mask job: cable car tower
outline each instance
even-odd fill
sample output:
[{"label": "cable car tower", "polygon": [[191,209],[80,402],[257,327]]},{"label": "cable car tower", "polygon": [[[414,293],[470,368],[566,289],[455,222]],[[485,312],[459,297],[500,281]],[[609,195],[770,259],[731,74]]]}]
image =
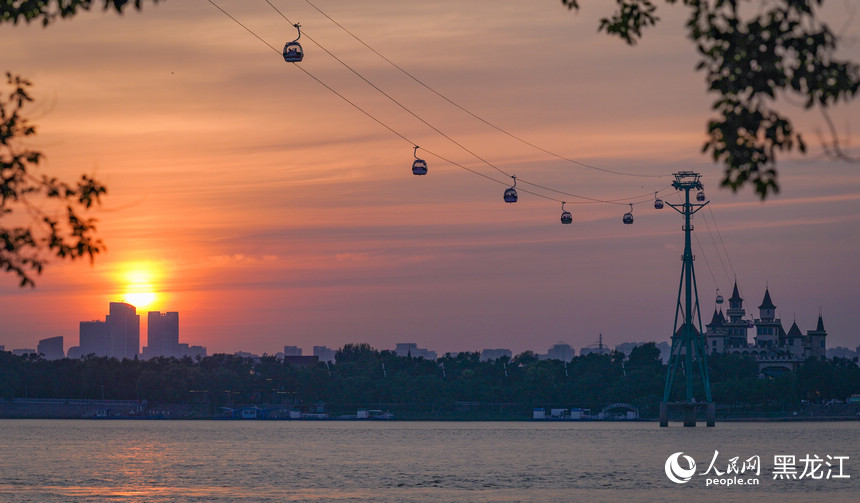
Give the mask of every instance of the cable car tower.
[{"label": "cable car tower", "polygon": [[[691,246],[692,216],[708,204],[704,195],[699,173],[688,171],[674,173],[675,181],[671,184],[676,190],[684,191],[685,202],[681,204],[665,203],[684,216],[685,249],[682,258],[683,264],[675,315],[675,322],[666,382],[662,401],[660,405],[660,427],[668,426],[668,406],[678,406],[684,409],[684,426],[696,426],[696,406],[706,406],[707,426],[715,426],[715,407],[711,397],[710,386],[706,361],[706,353],[696,281],[693,263],[695,258]],[[675,375],[678,370],[681,361],[686,380],[686,393],[685,400],[677,402],[669,402]],[[704,402],[697,402],[693,395],[694,375],[698,372],[701,376],[701,381],[704,388]],[[695,199],[700,202],[691,202],[691,190],[698,190]],[[694,316],[698,324],[698,329],[694,324]]]}]

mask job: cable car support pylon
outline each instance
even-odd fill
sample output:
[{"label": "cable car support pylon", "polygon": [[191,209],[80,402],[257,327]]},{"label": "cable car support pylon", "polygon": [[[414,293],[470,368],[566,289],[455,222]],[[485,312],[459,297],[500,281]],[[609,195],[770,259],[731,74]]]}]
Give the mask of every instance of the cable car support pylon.
[{"label": "cable car support pylon", "polygon": [[[676,190],[684,191],[684,203],[680,204],[665,203],[684,216],[684,224],[685,246],[682,258],[683,265],[677,300],[671,350],[663,397],[660,407],[660,427],[668,426],[668,410],[670,406],[680,406],[684,412],[684,426],[691,427],[696,426],[696,407],[705,406],[707,426],[712,427],[715,423],[715,406],[712,400],[706,358],[706,352],[695,274],[693,264],[695,258],[691,246],[692,216],[710,202],[691,203],[690,190],[697,190],[696,201],[704,201],[704,195],[699,173],[688,171],[674,172],[675,181],[671,184]],[[679,362],[683,362],[683,371],[685,376],[686,392],[684,401],[670,402],[674,379],[679,367]],[[696,373],[700,374],[705,400],[697,402],[693,394],[694,384],[694,377]],[[698,324],[698,329],[694,324],[694,316]]]}]

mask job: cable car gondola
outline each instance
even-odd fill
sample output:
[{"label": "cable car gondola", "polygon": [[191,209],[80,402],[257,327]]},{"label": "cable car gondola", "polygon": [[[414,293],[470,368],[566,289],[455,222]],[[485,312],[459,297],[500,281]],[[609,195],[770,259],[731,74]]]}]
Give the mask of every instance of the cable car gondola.
[{"label": "cable car gondola", "polygon": [[515,203],[518,199],[518,195],[516,189],[515,190],[516,184],[516,175],[511,175],[514,181],[514,185],[504,191],[504,201],[507,203]]},{"label": "cable car gondola", "polygon": [[661,199],[657,197],[657,192],[655,192],[655,196],[654,207],[656,209],[661,209],[664,207],[664,203]]},{"label": "cable car gondola", "polygon": [[701,190],[699,190],[696,195],[696,198],[698,202],[702,202],[706,200],[705,193]]},{"label": "cable car gondola", "polygon": [[564,210],[564,208],[565,202],[562,202],[562,211],[560,219],[562,224],[571,224],[572,222],[572,216],[571,212]]},{"label": "cable car gondola", "polygon": [[426,161],[417,157],[417,152],[418,146],[414,146],[414,153],[415,159],[412,165],[412,173],[415,175],[426,175],[428,171],[428,167]]},{"label": "cable car gondola", "polygon": [[634,219],[633,218],[633,213],[632,215],[633,207],[631,203],[630,206],[630,211],[624,214],[623,217],[623,223],[626,224],[632,224]]},{"label": "cable car gondola", "polygon": [[301,36],[300,25],[301,24],[297,23],[293,26],[297,28],[299,35],[294,41],[286,43],[283,50],[283,57],[286,62],[300,62],[303,58],[303,50],[298,41]]},{"label": "cable car gondola", "polygon": [[715,298],[716,304],[723,304],[724,300],[723,296],[720,293],[718,288],[716,291],[716,300]]}]

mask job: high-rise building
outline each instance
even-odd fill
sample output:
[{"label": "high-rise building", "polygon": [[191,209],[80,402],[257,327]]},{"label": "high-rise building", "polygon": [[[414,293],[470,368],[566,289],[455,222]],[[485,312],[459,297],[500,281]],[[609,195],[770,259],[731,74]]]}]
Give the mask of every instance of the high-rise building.
[{"label": "high-rise building", "polygon": [[302,356],[302,349],[296,346],[284,346],[284,356]]},{"label": "high-rise building", "polygon": [[74,352],[82,356],[86,356],[91,354],[95,356],[108,356],[107,327],[104,321],[94,320],[96,321],[84,321],[80,322],[79,331],[79,348]]},{"label": "high-rise building", "polygon": [[39,341],[37,347],[37,353],[44,356],[44,358],[50,360],[63,359],[65,356],[64,349],[63,336],[58,336],[54,337],[48,338]]},{"label": "high-rise building", "polygon": [[179,312],[170,312],[162,313],[158,311],[149,311],[147,319],[147,347],[144,348],[144,358],[161,357],[172,357],[181,358],[183,353],[180,349],[179,338]]},{"label": "high-rise building", "polygon": [[120,359],[126,358],[134,359],[138,356],[140,349],[140,316],[136,314],[136,308],[132,305],[125,303],[111,302],[109,306],[110,314],[106,316],[108,351],[108,356]]}]

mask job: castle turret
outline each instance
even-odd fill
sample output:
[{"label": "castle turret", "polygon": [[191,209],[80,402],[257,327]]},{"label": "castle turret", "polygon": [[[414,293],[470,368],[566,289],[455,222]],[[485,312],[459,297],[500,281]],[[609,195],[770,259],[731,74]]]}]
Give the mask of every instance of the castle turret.
[{"label": "castle turret", "polygon": [[728,319],[725,324],[727,336],[726,344],[728,348],[744,348],[748,345],[747,336],[748,324],[744,317],[746,313],[743,307],[743,298],[740,297],[737,283],[735,280],[732,296],[728,299],[729,303],[729,307],[726,313]]},{"label": "castle turret", "polygon": [[795,321],[790,328],[785,338],[785,350],[792,356],[799,357],[803,357],[804,353],[805,338]]},{"label": "castle turret", "polygon": [[780,334],[784,334],[781,324],[781,320],[775,317],[775,311],[776,307],[773,303],[767,288],[761,305],[759,306],[760,318],[755,320],[756,331],[755,342],[756,347],[761,348],[775,348],[779,343]]},{"label": "castle turret", "polygon": [[819,314],[816,330],[807,331],[807,340],[808,356],[819,358],[825,358],[826,354],[826,339],[827,333],[824,327],[823,322],[822,315]]},{"label": "castle turret", "polygon": [[715,309],[711,322],[706,325],[706,330],[705,334],[707,347],[706,350],[712,353],[722,353],[726,351],[726,340],[727,332],[725,324],[725,319],[722,312]]}]

